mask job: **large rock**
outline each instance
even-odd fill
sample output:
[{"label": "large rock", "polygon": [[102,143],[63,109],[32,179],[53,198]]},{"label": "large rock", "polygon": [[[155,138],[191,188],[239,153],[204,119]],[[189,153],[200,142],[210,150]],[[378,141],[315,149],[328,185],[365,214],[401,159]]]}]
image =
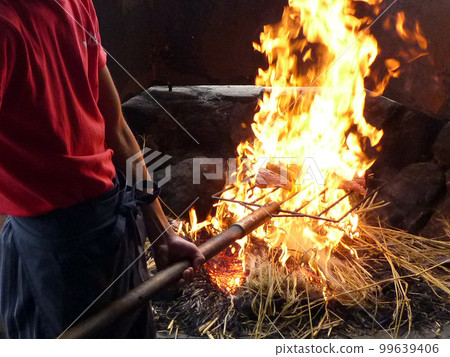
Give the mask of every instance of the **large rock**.
[{"label": "large rock", "polygon": [[450,193],[450,170],[449,168],[446,172],[445,176],[446,178],[446,187],[447,193]]},{"label": "large rock", "polygon": [[[181,160],[187,157],[201,156],[231,158],[236,156],[236,148],[238,144],[248,138],[252,137],[251,124],[262,88],[253,86],[189,86],[185,87],[174,87],[171,92],[167,87],[154,87],[123,104],[124,116],[135,134],[146,137],[149,145],[158,150]],[[158,103],[165,109],[161,108]]]},{"label": "large rock", "polygon": [[436,238],[445,237],[450,240],[449,232],[450,224],[450,170],[447,170],[446,175],[446,189],[447,193],[445,199],[439,204],[430,220],[423,230],[421,231],[421,235],[430,238]]},{"label": "large rock", "polygon": [[367,122],[378,129],[382,129],[385,125],[385,123],[394,120],[404,112],[405,112],[406,108],[402,105],[388,98],[382,96],[376,95],[368,90],[367,92],[364,110],[364,116]]},{"label": "large rock", "polygon": [[440,166],[433,162],[411,164],[407,166],[382,188],[379,195],[379,199],[391,204],[376,211],[377,215],[386,220],[389,225],[415,233],[425,226],[433,213],[433,208],[445,195],[446,190],[445,183],[445,175]]},{"label": "large rock", "polygon": [[382,126],[384,135],[380,142],[381,150],[374,165],[371,170],[378,179],[389,180],[403,168],[413,163],[428,161],[433,159],[432,147],[443,125],[442,121],[436,118],[402,107],[402,109],[395,109],[396,116],[389,116]]},{"label": "large rock", "polygon": [[439,238],[446,237],[447,240],[450,240],[449,232],[450,226],[450,195],[448,194],[446,198],[437,208],[425,228],[421,231],[421,235],[425,237],[432,238]]},{"label": "large rock", "polygon": [[435,159],[440,163],[446,166],[446,167],[450,167],[450,121],[444,127],[439,134],[433,146],[433,151]]}]

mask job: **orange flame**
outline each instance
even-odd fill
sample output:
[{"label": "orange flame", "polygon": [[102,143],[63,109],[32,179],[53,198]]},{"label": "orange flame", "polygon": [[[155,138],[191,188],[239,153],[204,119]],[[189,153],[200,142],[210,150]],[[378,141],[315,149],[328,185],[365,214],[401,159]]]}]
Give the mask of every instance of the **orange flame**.
[{"label": "orange flame", "polygon": [[426,50],[428,46],[427,40],[424,37],[418,22],[416,22],[415,27],[415,31],[408,30],[405,26],[405,13],[400,11],[397,15],[397,19],[396,28],[398,34],[404,41],[413,43],[417,43],[422,50]]},{"label": "orange flame", "polygon": [[[256,84],[268,88],[259,104],[252,128],[257,140],[240,143],[237,149],[241,166],[237,174],[237,184],[230,190],[223,193],[222,197],[249,202],[264,197],[257,203],[281,202],[296,193],[295,197],[282,204],[285,210],[295,210],[309,203],[301,212],[310,215],[317,215],[346,193],[339,188],[343,181],[350,181],[357,177],[362,177],[373,162],[362,151],[360,143],[363,138],[369,139],[373,147],[379,142],[383,133],[367,123],[363,115],[365,99],[364,79],[370,74],[370,67],[378,53],[377,41],[366,29],[370,20],[356,18],[352,0],[289,0],[289,6],[285,7],[281,23],[266,26],[260,36],[260,44],[254,43],[254,48],[267,56],[269,64],[268,69],[259,69]],[[254,235],[267,243],[268,247],[279,251],[279,262],[284,266],[290,258],[302,258],[320,276],[326,280],[328,260],[333,249],[340,244],[341,238],[346,234],[351,237],[357,233],[358,217],[350,214],[339,225],[305,218],[276,218],[255,231]],[[273,191],[269,188],[257,187],[255,178],[244,180],[251,173],[256,174],[262,167],[270,169],[284,168],[292,184],[289,188]],[[221,202],[216,205],[216,215],[208,220],[207,224],[218,230],[226,229],[231,221],[235,221],[248,215],[250,211],[239,204]],[[323,214],[325,218],[338,219],[352,207],[347,197]],[[385,62],[389,70],[388,78],[381,81],[384,89],[389,78],[397,74],[399,61],[390,60]],[[239,241],[239,259],[242,263],[241,271],[245,271],[247,238]],[[317,172],[311,173],[303,163],[308,158],[319,169],[323,182],[317,183]],[[411,41],[413,33],[404,30],[404,19],[399,13],[396,30],[403,29],[402,36]],[[242,276],[235,277],[225,276],[231,291],[242,281]],[[362,0],[373,7],[373,13],[378,14],[382,0]],[[415,38],[422,49],[426,42],[417,24]],[[215,278],[224,274],[219,270],[208,269]],[[346,246],[355,257],[356,252]],[[245,162],[251,162],[250,171]]]},{"label": "orange flame", "polygon": [[[400,50],[398,54],[398,59],[387,59],[385,63],[388,73],[385,77],[379,80],[374,91],[379,94],[383,93],[391,78],[398,78],[401,72],[400,67],[402,66],[401,62],[406,63],[410,63],[429,54],[427,51],[428,43],[424,36],[421,28],[418,22],[415,23],[414,29],[408,29],[406,25],[406,17],[404,12],[400,12],[396,14],[395,27],[396,32],[401,39],[408,45],[408,47]],[[389,16],[383,24],[384,29],[388,30],[392,30],[393,28],[392,22]],[[376,77],[376,72],[371,75]]]}]

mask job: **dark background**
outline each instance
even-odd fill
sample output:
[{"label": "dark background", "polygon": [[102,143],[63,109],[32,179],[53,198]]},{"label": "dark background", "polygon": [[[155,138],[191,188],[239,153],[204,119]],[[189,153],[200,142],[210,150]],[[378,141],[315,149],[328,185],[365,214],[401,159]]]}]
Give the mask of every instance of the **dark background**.
[{"label": "dark background", "polygon": [[[258,67],[266,66],[264,57],[253,50],[252,42],[257,41],[264,25],[279,22],[286,0],[134,0],[94,0],[100,22],[104,48],[145,87],[169,82],[175,85],[196,84],[253,84]],[[388,11],[390,16],[399,11],[405,11],[408,24],[413,26],[417,19],[429,43],[430,56],[422,58],[408,65],[401,78],[392,80],[385,93],[388,97],[426,112],[448,117],[449,113],[447,96],[450,76],[450,23],[448,19],[450,12],[450,0],[400,0]],[[143,90],[110,58],[109,65],[123,101]],[[400,45],[395,34],[384,31],[382,27],[384,19],[371,28],[383,51],[381,57],[397,53]],[[394,0],[385,0],[386,6]]]}]

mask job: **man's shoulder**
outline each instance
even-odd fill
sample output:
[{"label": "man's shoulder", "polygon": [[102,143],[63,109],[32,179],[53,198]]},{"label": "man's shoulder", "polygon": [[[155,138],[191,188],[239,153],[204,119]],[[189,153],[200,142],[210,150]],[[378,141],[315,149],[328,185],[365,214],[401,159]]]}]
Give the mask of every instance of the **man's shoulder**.
[{"label": "man's shoulder", "polygon": [[0,37],[2,34],[6,34],[10,35],[11,31],[15,32],[19,31],[20,25],[20,18],[12,5],[10,1],[0,0]]}]

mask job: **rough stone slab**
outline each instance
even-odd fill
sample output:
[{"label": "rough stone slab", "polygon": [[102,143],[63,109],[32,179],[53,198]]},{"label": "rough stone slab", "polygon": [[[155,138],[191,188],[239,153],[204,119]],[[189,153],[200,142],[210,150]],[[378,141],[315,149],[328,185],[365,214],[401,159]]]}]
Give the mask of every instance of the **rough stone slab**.
[{"label": "rough stone slab", "polygon": [[437,208],[425,228],[421,231],[421,235],[425,237],[432,238],[438,238],[445,237],[450,241],[450,237],[447,233],[446,229],[450,223],[450,194],[447,194],[446,198]]},{"label": "rough stone slab", "polygon": [[378,129],[382,129],[385,125],[385,123],[395,119],[403,113],[406,109],[404,106],[388,98],[382,96],[376,95],[368,90],[367,92],[364,110],[364,116],[367,122]]},{"label": "rough stone slab", "polygon": [[446,185],[447,193],[450,193],[450,169],[446,171]]},{"label": "rough stone slab", "polygon": [[435,159],[440,163],[446,166],[446,167],[450,167],[450,121],[443,128],[440,132],[433,146],[433,151]]},{"label": "rough stone slab", "polygon": [[428,161],[433,159],[432,147],[439,133],[443,126],[443,122],[436,118],[431,117],[425,114],[403,108],[396,116],[389,119],[383,124],[384,135],[380,142],[381,150],[377,157],[377,162],[373,165],[372,170],[378,178],[390,179],[403,168],[413,163],[419,162]]},{"label": "rough stone slab", "polygon": [[445,175],[441,167],[437,164],[433,162],[413,163],[402,170],[389,182],[382,189],[379,195],[379,199],[390,203],[390,205],[381,209],[376,212],[380,217],[385,219],[389,225],[415,233],[416,233],[426,225],[434,211],[434,207],[444,196],[446,191],[445,182]]},{"label": "rough stone slab", "polygon": [[446,227],[448,229],[450,222],[450,170],[447,170],[445,175],[446,179],[446,189],[447,193],[444,200],[439,204],[425,228],[421,231],[421,235],[429,238],[433,238],[446,237],[450,240],[450,236],[448,236],[448,231],[446,231]]},{"label": "rough stone slab", "polygon": [[[235,151],[238,144],[253,136],[250,126],[253,119],[258,100],[262,91],[262,87],[246,86],[192,86],[188,87],[176,87],[170,92],[167,87],[150,88],[148,91],[155,101],[145,92],[123,104],[124,116],[135,134],[146,136],[149,145],[164,153],[172,156],[181,161],[187,156],[235,157]],[[194,138],[190,137],[166,112],[159,107],[155,100],[165,108]]]}]

